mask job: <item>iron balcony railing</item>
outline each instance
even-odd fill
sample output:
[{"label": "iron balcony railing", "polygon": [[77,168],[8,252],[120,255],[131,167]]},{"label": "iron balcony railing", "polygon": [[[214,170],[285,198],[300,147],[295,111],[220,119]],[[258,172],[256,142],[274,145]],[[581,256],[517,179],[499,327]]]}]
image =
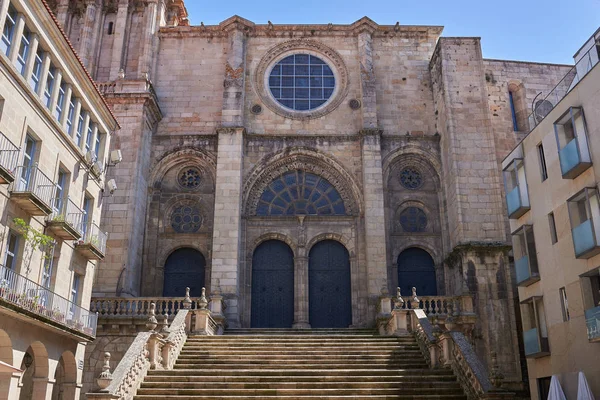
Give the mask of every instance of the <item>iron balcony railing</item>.
[{"label": "iron balcony railing", "polygon": [[106,251],[106,246],[108,234],[101,231],[98,225],[92,222],[88,226],[84,234],[81,244],[89,244],[93,246],[97,249],[104,255]]},{"label": "iron balcony railing", "polygon": [[14,176],[18,161],[20,150],[17,146],[12,143],[1,131],[0,134],[0,166],[2,167]]},{"label": "iron balcony railing", "polygon": [[[64,198],[60,203],[60,209],[55,209],[49,217],[49,221],[54,222],[64,222],[70,225],[74,229],[81,235],[83,234],[83,230],[84,216],[85,212],[81,209],[68,197],[65,202]],[[54,199],[53,204],[57,205],[57,199]]]},{"label": "iron balcony railing", "polygon": [[56,186],[50,178],[42,172],[38,166],[35,165],[30,167],[20,166],[16,168],[16,179],[13,183],[12,192],[19,193],[32,193],[50,208],[52,205],[52,201],[55,191]]},{"label": "iron balcony railing", "polygon": [[98,318],[97,313],[92,313],[61,296],[38,284],[18,274],[12,270],[0,265],[0,299],[15,305],[23,309],[90,336],[96,336],[97,320]]},{"label": "iron balcony railing", "polygon": [[591,70],[599,61],[600,55],[597,46],[593,46],[560,81],[543,99],[536,102],[533,112],[528,117],[530,131],[534,129],[552,110]]}]

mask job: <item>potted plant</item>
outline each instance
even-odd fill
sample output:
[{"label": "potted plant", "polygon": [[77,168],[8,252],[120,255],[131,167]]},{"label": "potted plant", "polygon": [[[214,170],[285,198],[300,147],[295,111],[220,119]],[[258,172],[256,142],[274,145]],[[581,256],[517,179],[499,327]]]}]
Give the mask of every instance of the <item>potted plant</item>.
[{"label": "potted plant", "polygon": [[4,297],[7,296],[10,291],[9,287],[9,283],[8,280],[4,279],[3,278],[0,282],[0,297]]}]

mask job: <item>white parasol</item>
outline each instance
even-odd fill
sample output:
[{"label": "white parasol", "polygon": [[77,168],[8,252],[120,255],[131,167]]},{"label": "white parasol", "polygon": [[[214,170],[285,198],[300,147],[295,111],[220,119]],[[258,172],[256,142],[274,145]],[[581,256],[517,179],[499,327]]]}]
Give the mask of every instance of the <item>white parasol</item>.
[{"label": "white parasol", "polygon": [[557,377],[556,375],[552,376],[549,390],[549,394],[547,400],[567,400]]},{"label": "white parasol", "polygon": [[578,377],[578,389],[577,400],[595,400],[595,398],[589,386],[585,377],[584,373],[580,371]]}]

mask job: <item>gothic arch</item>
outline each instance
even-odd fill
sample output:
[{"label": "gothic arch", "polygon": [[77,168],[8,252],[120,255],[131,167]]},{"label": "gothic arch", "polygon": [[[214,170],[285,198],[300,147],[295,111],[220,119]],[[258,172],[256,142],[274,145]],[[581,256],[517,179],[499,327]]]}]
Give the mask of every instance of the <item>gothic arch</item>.
[{"label": "gothic arch", "polygon": [[313,246],[322,241],[329,240],[337,241],[345,247],[349,254],[351,260],[356,256],[355,247],[350,239],[341,234],[333,233],[323,233],[313,237],[307,242],[306,247],[306,253],[309,254]]},{"label": "gothic arch", "polygon": [[212,214],[206,210],[212,210],[212,205],[206,203],[206,199],[201,194],[181,193],[170,198],[165,203],[161,205],[162,218],[160,219],[158,227],[159,233],[163,233],[167,231],[171,231],[171,215],[177,207],[184,205],[194,205],[198,207],[202,218],[202,223],[197,233],[201,233],[206,231],[212,227]]},{"label": "gothic arch", "polygon": [[12,342],[8,334],[4,330],[0,329],[0,361],[1,361],[10,365],[13,365],[13,353]]},{"label": "gothic arch", "polygon": [[[280,233],[273,232],[269,232],[261,235],[257,239],[253,241],[252,245],[247,247],[247,259],[251,260],[254,252],[262,243],[271,240],[277,240],[282,242],[288,245],[292,251],[295,258],[297,255],[297,246],[290,236]],[[251,265],[251,262],[248,264]]]},{"label": "gothic arch", "polygon": [[406,166],[416,166],[425,171],[429,172],[429,176],[433,178],[436,187],[439,191],[441,188],[442,167],[439,158],[430,150],[418,145],[409,144],[391,152],[382,160],[384,179],[384,183],[388,184],[392,170],[399,170]]},{"label": "gothic arch", "polygon": [[313,149],[303,148],[290,148],[265,159],[258,163],[248,176],[244,188],[243,214],[248,215],[256,215],[259,200],[266,187],[275,179],[287,172],[300,170],[315,174],[329,181],[339,193],[343,200],[346,211],[349,215],[357,216],[362,213],[362,195],[359,187],[353,178],[339,162],[332,157]]},{"label": "gothic arch", "polygon": [[427,227],[423,232],[433,233],[436,232],[435,225],[435,220],[437,217],[435,213],[439,210],[433,210],[429,205],[422,201],[417,199],[411,199],[402,202],[396,206],[393,213],[393,217],[392,226],[395,232],[404,232],[404,229],[400,227],[400,219],[401,213],[405,210],[410,207],[416,207],[422,210],[427,218]]},{"label": "gothic arch", "polygon": [[181,242],[176,245],[162,250],[160,255],[158,259],[158,268],[164,271],[164,266],[169,256],[175,252],[180,249],[186,248],[190,248],[202,253],[205,258],[206,262],[207,261],[205,269],[210,269],[210,266],[208,254],[209,249],[203,248],[199,246],[191,241],[190,242],[184,241],[186,242]]},{"label": "gothic arch", "polygon": [[172,169],[178,166],[183,166],[187,164],[193,164],[198,167],[201,171],[209,177],[214,188],[215,181],[216,163],[216,157],[202,149],[194,147],[184,147],[169,151],[160,156],[151,168],[151,172],[149,180],[151,187],[159,187],[165,175]]},{"label": "gothic arch", "polygon": [[397,259],[401,253],[410,248],[418,248],[427,252],[431,256],[434,261],[434,264],[437,266],[441,265],[442,260],[441,259],[441,254],[439,250],[428,244],[418,240],[411,240],[406,242],[402,247],[398,249],[394,255],[394,259]]}]

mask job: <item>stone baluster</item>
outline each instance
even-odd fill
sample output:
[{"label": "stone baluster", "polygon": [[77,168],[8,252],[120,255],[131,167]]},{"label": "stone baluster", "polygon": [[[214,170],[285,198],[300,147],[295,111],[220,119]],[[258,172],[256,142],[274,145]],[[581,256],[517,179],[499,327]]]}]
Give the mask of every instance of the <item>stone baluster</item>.
[{"label": "stone baluster", "polygon": [[207,309],[208,303],[208,301],[206,297],[206,291],[204,287],[203,286],[200,299],[198,301],[198,308],[203,310]]},{"label": "stone baluster", "polygon": [[416,287],[412,287],[412,294],[410,302],[410,308],[413,309],[420,309],[420,301],[418,297],[417,296],[417,292]]},{"label": "stone baluster", "polygon": [[150,306],[149,317],[147,321],[146,326],[150,332],[154,332],[158,324],[155,314],[155,307],[156,309],[155,303],[151,303]]},{"label": "stone baluster", "polygon": [[190,297],[190,288],[188,287],[186,287],[186,291],[185,298],[183,301],[183,308],[186,309],[191,309],[192,303],[192,301]]},{"label": "stone baluster", "polygon": [[408,333],[408,310],[405,309],[405,302],[402,297],[400,287],[398,287],[394,301],[394,307],[391,312],[392,316],[392,327],[394,335],[404,335]]}]

